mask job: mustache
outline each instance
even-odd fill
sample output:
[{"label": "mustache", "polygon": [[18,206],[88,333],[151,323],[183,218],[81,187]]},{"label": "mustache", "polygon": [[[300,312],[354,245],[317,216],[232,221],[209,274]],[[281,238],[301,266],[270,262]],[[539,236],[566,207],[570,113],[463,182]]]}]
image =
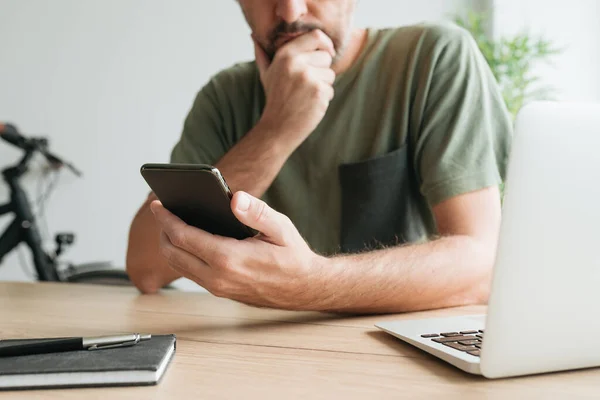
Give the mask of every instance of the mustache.
[{"label": "mustache", "polygon": [[305,23],[298,21],[296,21],[290,24],[282,20],[272,31],[269,36],[269,40],[273,45],[279,36],[293,34],[301,34],[309,32],[318,29],[322,29],[319,25],[310,23]]}]

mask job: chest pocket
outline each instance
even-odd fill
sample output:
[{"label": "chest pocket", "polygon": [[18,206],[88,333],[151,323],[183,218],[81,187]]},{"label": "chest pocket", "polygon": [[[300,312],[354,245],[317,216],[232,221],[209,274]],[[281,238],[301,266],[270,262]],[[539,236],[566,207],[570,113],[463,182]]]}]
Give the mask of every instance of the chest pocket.
[{"label": "chest pocket", "polygon": [[423,221],[423,203],[411,165],[407,145],[383,156],[356,163],[340,165],[339,170],[342,197],[340,242],[342,253],[352,253],[421,240],[426,234],[427,230]]}]

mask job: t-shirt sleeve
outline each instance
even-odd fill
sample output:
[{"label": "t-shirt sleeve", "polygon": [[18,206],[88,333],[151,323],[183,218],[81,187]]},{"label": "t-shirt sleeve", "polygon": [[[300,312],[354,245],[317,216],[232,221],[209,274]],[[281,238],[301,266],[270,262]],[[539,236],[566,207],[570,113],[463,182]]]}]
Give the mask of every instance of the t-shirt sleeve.
[{"label": "t-shirt sleeve", "polygon": [[499,87],[486,61],[469,32],[457,26],[437,27],[430,35],[434,42],[427,60],[423,60],[423,65],[429,67],[419,83],[422,114],[414,145],[414,166],[419,178],[421,191],[431,206],[458,195],[501,184],[505,176],[512,134],[512,120],[508,112]]},{"label": "t-shirt sleeve", "polygon": [[218,105],[217,94],[215,87],[215,82],[212,80],[204,86],[197,95],[192,107],[185,120],[181,136],[179,140],[172,150],[170,159],[172,163],[208,164],[213,165],[225,154],[229,147],[224,134],[224,127],[222,115],[222,111]]}]

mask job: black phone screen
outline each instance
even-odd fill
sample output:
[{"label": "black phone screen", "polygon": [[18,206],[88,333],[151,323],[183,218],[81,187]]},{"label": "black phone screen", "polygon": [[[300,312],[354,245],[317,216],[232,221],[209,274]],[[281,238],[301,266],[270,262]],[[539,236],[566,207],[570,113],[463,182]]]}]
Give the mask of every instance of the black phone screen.
[{"label": "black phone screen", "polygon": [[211,165],[165,164],[146,164],[141,167],[141,174],[163,205],[167,209],[188,224],[216,235],[225,236],[241,240],[256,235],[253,230],[240,222],[233,213],[230,205],[232,193],[218,170]]}]

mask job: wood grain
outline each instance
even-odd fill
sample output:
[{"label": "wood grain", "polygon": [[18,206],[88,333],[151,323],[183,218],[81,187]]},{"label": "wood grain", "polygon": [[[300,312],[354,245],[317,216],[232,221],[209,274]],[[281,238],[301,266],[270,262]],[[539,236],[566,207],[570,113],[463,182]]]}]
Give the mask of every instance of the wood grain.
[{"label": "wood grain", "polygon": [[78,285],[9,283],[0,283],[0,338],[16,338],[100,334],[137,331],[177,334],[177,353],[160,385],[149,387],[53,390],[14,392],[0,392],[0,399],[76,399],[85,398],[138,399],[233,398],[451,398],[485,398],[494,399],[519,398],[600,398],[600,370],[596,369],[492,381],[469,375],[375,329],[372,325],[380,320],[482,313],[486,308],[473,307],[391,316],[352,317],[313,313],[297,313],[257,309],[198,293],[164,292],[155,296],[141,296],[133,289]]}]

